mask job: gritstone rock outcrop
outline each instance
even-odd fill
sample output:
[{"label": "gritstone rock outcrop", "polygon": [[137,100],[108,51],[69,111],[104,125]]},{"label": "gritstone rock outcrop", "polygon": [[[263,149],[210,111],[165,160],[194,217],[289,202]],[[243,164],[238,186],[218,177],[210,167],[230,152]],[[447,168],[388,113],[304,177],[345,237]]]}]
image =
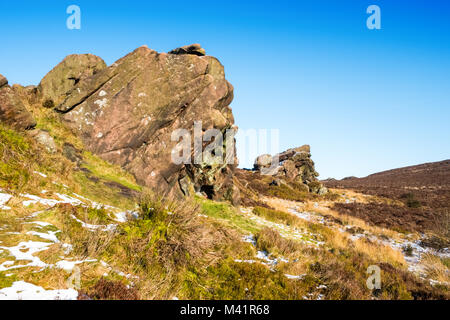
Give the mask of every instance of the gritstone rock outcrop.
[{"label": "gritstone rock outcrop", "polygon": [[260,172],[265,169],[264,173],[274,176],[274,183],[277,184],[283,181],[294,182],[305,185],[305,191],[321,194],[327,193],[327,189],[316,179],[319,175],[315,170],[315,165],[311,158],[310,147],[308,144],[300,147],[287,150],[273,157],[268,154],[261,155],[255,160],[254,169]]},{"label": "gritstone rock outcrop", "polygon": [[55,111],[61,114],[61,120],[82,138],[86,148],[106,160],[120,165],[133,174],[141,184],[170,193],[185,194],[203,192],[213,199],[234,199],[232,177],[237,161],[234,157],[226,163],[220,164],[201,163],[197,164],[174,164],[170,154],[179,141],[172,141],[171,136],[173,131],[180,128],[193,131],[195,121],[202,122],[203,131],[214,128],[224,133],[228,129],[235,129],[233,115],[229,106],[233,99],[233,87],[225,78],[224,68],[216,58],[206,55],[200,45],[191,45],[176,49],[168,53],[160,53],[143,46],[107,67],[101,59],[92,55],[73,55],[66,58],[43,79],[38,88],[44,104],[48,106],[55,104]]}]

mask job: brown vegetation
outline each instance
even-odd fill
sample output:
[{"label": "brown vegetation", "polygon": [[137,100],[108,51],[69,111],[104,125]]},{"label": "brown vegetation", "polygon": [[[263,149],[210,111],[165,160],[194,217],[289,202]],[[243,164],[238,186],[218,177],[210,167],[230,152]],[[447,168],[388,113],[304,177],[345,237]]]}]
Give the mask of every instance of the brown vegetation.
[{"label": "brown vegetation", "polygon": [[394,227],[408,231],[422,231],[430,230],[449,237],[450,207],[450,159],[441,162],[431,163],[391,170],[374,174],[364,178],[358,178],[352,177],[340,180],[329,179],[322,182],[329,188],[350,189],[370,195],[392,199],[404,205],[391,205],[375,203],[361,204],[354,203],[348,204],[336,204],[335,209],[341,213],[356,216],[374,224],[378,224],[388,227]]}]

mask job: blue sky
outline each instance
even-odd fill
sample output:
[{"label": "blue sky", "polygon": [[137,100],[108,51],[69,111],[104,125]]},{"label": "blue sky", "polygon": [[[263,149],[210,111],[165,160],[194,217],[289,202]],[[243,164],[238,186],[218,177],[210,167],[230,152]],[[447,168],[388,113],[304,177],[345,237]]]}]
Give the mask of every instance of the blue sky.
[{"label": "blue sky", "polygon": [[[235,86],[235,99],[232,105],[237,125],[243,129],[280,129],[280,151],[304,144],[311,144],[313,159],[322,178],[333,177],[340,178],[351,175],[362,176],[388,169],[450,158],[450,1],[397,1],[359,0],[329,1],[322,0],[300,1],[112,1],[0,1],[0,24],[2,31],[0,58],[0,72],[12,83],[37,84],[44,75],[67,55],[74,53],[92,53],[101,57],[109,64],[143,44],[162,53],[189,43],[201,43],[209,54],[218,57],[225,67],[227,79]],[[73,3],[81,7],[82,30],[67,30],[66,25],[66,8]],[[366,8],[373,3],[381,8],[381,30],[369,30],[366,26]],[[248,158],[241,166],[248,167],[253,163]]]}]

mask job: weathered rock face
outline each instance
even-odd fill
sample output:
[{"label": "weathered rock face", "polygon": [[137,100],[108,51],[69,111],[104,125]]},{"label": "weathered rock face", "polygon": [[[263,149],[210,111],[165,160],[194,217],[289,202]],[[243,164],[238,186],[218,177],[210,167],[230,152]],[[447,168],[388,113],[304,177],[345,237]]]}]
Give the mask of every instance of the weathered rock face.
[{"label": "weathered rock face", "polygon": [[91,54],[83,54],[79,55],[69,55],[43,78],[38,87],[38,91],[42,96],[44,106],[50,108],[62,102],[66,98],[66,94],[76,86],[82,80],[93,75],[107,67],[104,61],[100,58]]},{"label": "weathered rock face", "polygon": [[20,130],[28,130],[33,128],[37,125],[31,114],[28,112],[20,98],[11,87],[7,86],[8,82],[4,76],[0,75],[0,122],[4,123],[13,127]]},{"label": "weathered rock face", "polygon": [[232,176],[237,162],[235,158],[227,164],[174,164],[171,155],[172,151],[179,141],[171,141],[172,131],[181,128],[193,133],[194,121],[202,121],[203,130],[215,128],[222,132],[234,126],[234,120],[230,106],[233,98],[233,87],[225,79],[224,68],[216,58],[204,55],[204,51],[198,44],[173,50],[169,53],[158,53],[145,47],[138,48],[109,67],[96,72],[89,77],[81,79],[67,94],[66,99],[55,108],[67,125],[82,138],[87,148],[106,160],[120,165],[135,175],[139,182],[153,188],[170,192],[189,194],[196,192],[204,192],[211,198],[236,198],[233,194]]},{"label": "weathered rock face", "polygon": [[7,85],[8,84],[8,80],[4,76],[0,74],[0,88],[1,88]]},{"label": "weathered rock face", "polygon": [[265,174],[273,175],[275,179],[273,183],[279,183],[278,179],[282,179],[288,182],[294,182],[304,184],[310,192],[322,194],[327,192],[326,188],[318,182],[317,178],[319,175],[315,170],[314,162],[311,160],[310,145],[305,145],[300,147],[287,150],[273,157],[267,154],[259,156],[255,161],[254,169],[258,171],[264,171]]}]

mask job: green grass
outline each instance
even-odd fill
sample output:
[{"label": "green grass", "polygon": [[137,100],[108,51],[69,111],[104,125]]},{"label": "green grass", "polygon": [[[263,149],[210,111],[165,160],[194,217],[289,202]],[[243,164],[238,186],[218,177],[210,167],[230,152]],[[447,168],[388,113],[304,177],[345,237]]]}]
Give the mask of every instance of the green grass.
[{"label": "green grass", "polygon": [[450,269],[450,258],[441,258],[442,263],[448,268]]},{"label": "green grass", "polygon": [[7,272],[0,272],[0,289],[4,288],[11,287],[14,282],[19,280],[15,275],[7,276],[6,277]]},{"label": "green grass", "polygon": [[73,176],[75,182],[79,189],[80,189],[78,193],[92,200],[100,203],[114,206],[123,209],[129,210],[134,209],[136,205],[135,200],[125,197],[120,195],[118,190],[107,186],[103,183],[95,182],[88,178],[84,172],[79,171],[74,173]]},{"label": "green grass", "polygon": [[207,216],[218,220],[227,226],[245,233],[253,233],[261,229],[253,222],[247,218],[236,208],[226,203],[221,203],[210,200],[203,199],[197,198],[196,200],[200,203],[202,214]]},{"label": "green grass", "polygon": [[103,160],[89,152],[83,152],[83,158],[86,163],[83,163],[83,167],[89,170],[96,176],[105,180],[112,181],[120,184],[128,188],[139,192],[142,191],[142,187],[137,184],[133,176],[129,173],[119,167],[119,166],[111,164]]},{"label": "green grass", "polygon": [[191,299],[203,299],[227,300],[231,299],[242,300],[268,300],[301,299],[308,289],[299,281],[290,281],[281,273],[277,271],[273,272],[269,270],[266,266],[256,263],[252,264],[246,263],[235,263],[232,259],[228,259],[215,266],[211,266],[204,270],[191,270],[186,275],[180,296]]}]

